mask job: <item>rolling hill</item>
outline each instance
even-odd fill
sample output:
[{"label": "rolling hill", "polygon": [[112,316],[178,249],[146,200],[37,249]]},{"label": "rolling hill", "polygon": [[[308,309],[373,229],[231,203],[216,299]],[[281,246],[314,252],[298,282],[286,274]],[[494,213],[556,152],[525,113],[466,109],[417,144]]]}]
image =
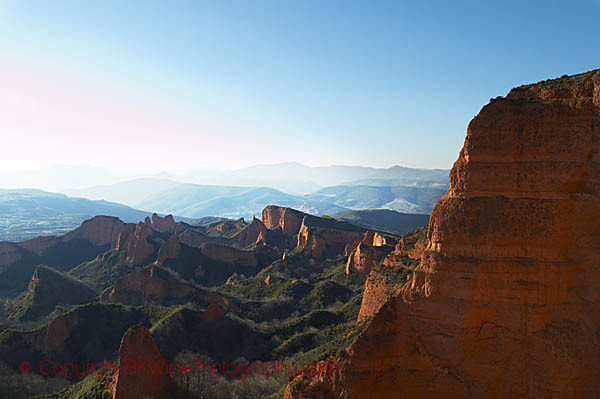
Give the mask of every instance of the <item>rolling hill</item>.
[{"label": "rolling hill", "polygon": [[335,219],[340,219],[352,224],[366,228],[376,230],[382,230],[402,234],[413,230],[419,227],[429,226],[429,214],[408,214],[386,209],[375,209],[373,210],[353,210],[345,211],[335,215]]},{"label": "rolling hill", "polygon": [[327,201],[344,208],[353,209],[388,209],[406,213],[410,213],[429,214],[435,204],[445,193],[447,189],[437,188],[428,188],[397,186],[387,186],[381,187],[360,185],[356,186],[343,185],[339,186],[328,187],[306,196],[307,200],[312,201]]},{"label": "rolling hill", "polygon": [[192,218],[197,218],[211,215],[232,218],[250,218],[255,215],[260,215],[264,207],[271,204],[288,207],[293,207],[302,211],[318,215],[338,213],[346,209],[326,201],[322,201],[317,199],[308,201],[305,197],[288,194],[272,188],[258,187],[211,186],[188,184],[183,184],[156,194],[149,199],[136,204],[137,208],[159,212],[176,214]]}]

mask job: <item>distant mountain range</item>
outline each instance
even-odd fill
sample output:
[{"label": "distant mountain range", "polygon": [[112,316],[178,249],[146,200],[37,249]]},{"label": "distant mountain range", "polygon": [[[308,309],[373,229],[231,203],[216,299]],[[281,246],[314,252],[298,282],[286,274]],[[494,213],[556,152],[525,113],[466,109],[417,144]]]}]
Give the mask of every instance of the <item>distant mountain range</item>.
[{"label": "distant mountain range", "polygon": [[85,188],[63,190],[62,192],[70,196],[88,198],[88,199],[97,200],[103,199],[109,201],[116,202],[132,206],[145,200],[152,196],[161,192],[175,187],[182,184],[173,180],[157,178],[142,178],[129,180],[110,185],[102,185]]},{"label": "distant mountain range", "polygon": [[[260,165],[232,171],[199,172],[185,176],[171,176],[163,173],[161,178],[147,178],[130,180],[111,185],[105,185],[62,191],[69,195],[117,202],[152,212],[171,213],[194,218],[206,216],[215,216],[235,218],[251,216],[260,212],[265,205],[274,204],[296,208],[314,214],[334,214],[347,209],[390,209],[402,212],[428,214],[437,200],[444,194],[448,185],[448,170],[428,169],[415,169],[398,166],[387,168],[374,168],[355,166],[310,167],[297,163],[286,163],[274,165]],[[202,184],[180,183],[181,181],[202,182]]]},{"label": "distant mountain range", "polygon": [[256,187],[212,186],[188,184],[182,184],[175,187],[155,194],[144,201],[136,204],[137,208],[159,212],[177,214],[192,218],[198,218],[204,216],[218,216],[232,218],[259,216],[263,208],[273,204],[298,209],[304,212],[319,215],[332,215],[348,209],[331,202],[323,201],[316,199],[308,199],[301,196],[288,194],[272,188]]},{"label": "distant mountain range", "polygon": [[388,209],[406,213],[412,213],[429,214],[435,204],[443,195],[447,189],[398,186],[386,186],[382,187],[361,185],[357,186],[350,186],[343,185],[325,188],[305,197],[310,201],[319,201],[323,202],[328,201],[338,206],[350,209]]},{"label": "distant mountain range", "polygon": [[258,165],[237,170],[227,171],[199,172],[191,175],[174,177],[178,181],[207,185],[238,185],[258,187],[272,187],[288,193],[299,194],[308,194],[325,187],[339,185],[378,185],[391,186],[395,185],[429,187],[447,187],[449,170],[433,169],[419,169],[396,166],[388,168],[377,168],[357,166],[336,166],[312,167],[294,162],[269,165]]},{"label": "distant mountain range", "polygon": [[[80,196],[90,199],[104,199],[131,205],[139,202],[144,198],[129,198],[121,196],[108,198],[105,194],[106,186],[114,185],[126,181],[151,179],[165,183],[169,180],[179,183],[186,183],[204,185],[220,185],[254,187],[269,187],[293,194],[309,194],[328,186],[343,185],[410,186],[447,188],[449,170],[435,169],[419,169],[397,166],[386,168],[377,168],[357,166],[337,166],[311,167],[295,162],[259,165],[233,170],[199,170],[186,173],[102,168],[85,165],[59,165],[36,170],[9,173],[0,171],[0,188],[36,188],[52,192],[60,192],[73,196]],[[161,190],[168,187],[158,186]],[[141,195],[145,190],[138,190]]]},{"label": "distant mountain range", "polygon": [[[334,215],[350,210],[386,209],[404,213],[428,215],[437,201],[447,190],[448,170],[413,169],[397,166],[389,168],[373,168],[354,166],[308,167],[297,162],[273,165],[260,165],[232,171],[215,171],[176,176],[162,173],[154,177],[140,178],[85,188],[80,187],[88,172],[91,182],[103,173],[101,168],[83,168],[78,172],[67,166],[52,168],[63,185],[74,177],[79,188],[66,189],[60,194],[31,189],[0,190],[0,240],[22,240],[42,235],[60,234],[75,228],[84,220],[97,215],[116,216],[127,222],[138,222],[152,213],[177,215],[185,220],[209,217],[237,219],[241,217],[248,219],[259,215],[268,204],[294,208],[315,215]],[[24,183],[34,183],[37,175],[32,171],[22,175]],[[115,171],[109,171],[103,181],[110,181],[119,174]],[[217,184],[180,183],[181,181],[213,182]],[[47,169],[39,178],[51,179]],[[0,176],[0,186],[5,180],[5,176]]]},{"label": "distant mountain range", "polygon": [[436,202],[445,193],[446,189],[396,186],[392,187],[360,186],[335,186],[326,188],[309,195],[296,195],[288,194],[272,188],[254,187],[211,186],[183,184],[155,194],[143,201],[135,204],[136,208],[163,213],[171,213],[192,218],[196,218],[209,215],[232,218],[244,217],[249,218],[260,213],[265,206],[273,204],[298,209],[304,212],[319,215],[334,215],[349,209],[388,209],[406,213],[429,214]]}]

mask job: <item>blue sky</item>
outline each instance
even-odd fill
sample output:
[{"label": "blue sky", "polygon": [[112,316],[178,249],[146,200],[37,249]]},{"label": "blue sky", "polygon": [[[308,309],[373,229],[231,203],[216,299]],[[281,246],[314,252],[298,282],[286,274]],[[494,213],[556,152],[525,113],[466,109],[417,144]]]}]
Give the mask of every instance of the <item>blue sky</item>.
[{"label": "blue sky", "polygon": [[0,134],[12,147],[2,146],[1,169],[13,170],[61,164],[85,163],[100,166],[176,169],[233,168],[262,163],[297,161],[310,165],[350,164],[383,167],[398,165],[429,168],[450,168],[464,141],[467,123],[492,96],[505,95],[512,86],[599,68],[600,4],[599,0],[470,2],[338,1],[58,1],[0,0],[0,128]]}]

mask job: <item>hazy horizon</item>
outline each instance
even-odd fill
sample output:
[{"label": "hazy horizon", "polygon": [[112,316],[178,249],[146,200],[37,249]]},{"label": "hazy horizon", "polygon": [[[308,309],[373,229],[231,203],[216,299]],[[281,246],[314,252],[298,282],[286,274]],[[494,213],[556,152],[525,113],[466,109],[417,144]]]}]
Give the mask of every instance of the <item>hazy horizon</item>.
[{"label": "hazy horizon", "polygon": [[567,4],[544,2],[482,4],[476,1],[457,8],[453,3],[351,2],[207,2],[181,1],[174,7],[155,1],[58,2],[2,0],[0,6],[0,131],[4,140],[0,169],[5,172],[48,167],[55,164],[90,164],[104,167],[179,170],[213,169],[225,165],[232,168],[294,160],[313,166],[339,164],[384,167],[399,165],[420,168],[451,168],[464,141],[467,124],[490,98],[506,94],[513,86],[593,69],[599,60],[582,39],[597,31],[598,2],[583,0]]},{"label": "hazy horizon", "polygon": [[[69,190],[108,186],[140,179],[163,179],[185,184],[218,185],[249,187],[270,187],[277,188],[283,191],[295,193],[312,191],[304,189],[282,189],[281,182],[288,179],[290,188],[299,182],[311,182],[311,175],[305,175],[301,172],[307,171],[340,169],[344,170],[357,169],[380,171],[387,171],[397,167],[425,171],[448,171],[448,169],[418,168],[409,168],[402,165],[393,165],[389,167],[373,167],[358,165],[338,165],[316,166],[307,165],[300,162],[290,161],[289,162],[256,164],[248,167],[227,169],[223,168],[187,170],[130,169],[103,167],[87,164],[70,165],[66,164],[58,164],[43,168],[7,172],[0,170],[0,189],[38,189],[51,192],[68,193]],[[263,168],[268,168],[270,173],[266,176],[248,174],[242,172],[251,172]],[[351,174],[346,173],[347,179],[338,177],[338,183],[349,182],[353,180]],[[327,186],[315,184],[314,188]]]}]

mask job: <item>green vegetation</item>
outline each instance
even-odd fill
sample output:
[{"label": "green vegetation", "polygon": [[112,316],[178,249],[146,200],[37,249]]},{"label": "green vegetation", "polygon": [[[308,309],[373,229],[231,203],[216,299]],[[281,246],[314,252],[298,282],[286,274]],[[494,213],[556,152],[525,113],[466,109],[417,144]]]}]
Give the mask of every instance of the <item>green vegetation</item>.
[{"label": "green vegetation", "polygon": [[[217,246],[247,229],[247,225],[239,220],[209,227],[209,235],[220,238],[200,248],[181,243],[176,258],[167,259],[162,266],[154,269],[148,292],[134,286],[140,282],[133,279],[130,287],[122,287],[122,298],[138,294],[155,296],[161,305],[135,306],[93,302],[97,291],[111,289],[120,278],[140,270],[144,266],[133,267],[126,262],[124,251],[109,250],[93,259],[73,267],[68,274],[58,273],[50,269],[40,268],[45,274],[28,294],[0,303],[3,315],[9,311],[19,319],[25,319],[29,311],[41,316],[36,325],[14,324],[0,332],[0,353],[11,366],[24,358],[33,361],[44,355],[31,344],[32,337],[52,337],[61,343],[51,356],[72,361],[114,359],[123,333],[132,325],[142,323],[149,327],[164,357],[169,361],[190,355],[210,357],[218,361],[284,361],[289,364],[313,363],[340,353],[352,343],[365,326],[356,322],[361,305],[366,275],[346,275],[347,256],[343,255],[343,245],[328,247],[327,259],[313,258],[310,252],[299,249],[288,252],[293,246],[279,230],[268,231],[274,241],[249,249],[258,261],[256,266],[246,260],[236,261],[236,249],[227,250],[235,260],[217,261],[203,254],[217,254],[224,249]],[[267,378],[257,375],[242,381],[222,376],[176,376],[177,383],[182,390],[197,397],[233,398],[236,392],[250,398],[281,398],[287,379]],[[86,378],[46,398],[53,399],[82,398],[100,398],[104,395],[105,381]],[[308,215],[304,221],[307,226],[363,233],[366,229],[332,218],[320,218]],[[387,283],[406,281],[409,271],[402,268],[383,268],[379,266],[376,270]],[[182,282],[195,287],[193,296],[173,298],[169,296],[174,284]],[[168,240],[168,233],[156,233],[152,246]],[[405,241],[418,240],[424,232],[416,232],[405,236]],[[34,312],[38,302],[44,302],[53,308]],[[392,242],[400,238],[395,234],[382,233]],[[75,298],[84,298],[89,303],[79,304]],[[393,246],[381,247],[382,252],[391,251]],[[27,326],[36,333],[23,332]],[[401,259],[406,264],[415,260]],[[55,301],[52,293],[56,294],[60,301]]]},{"label": "green vegetation", "polygon": [[391,286],[402,284],[408,280],[409,280],[413,272],[409,269],[401,267],[390,267],[381,265],[374,269],[374,273],[379,274],[385,281],[386,285]]},{"label": "green vegetation", "polygon": [[23,294],[13,302],[14,306],[13,310],[9,313],[9,319],[14,320],[35,320],[51,313],[57,305],[75,305],[92,301],[96,296],[96,292],[92,289],[84,284],[66,275],[45,266],[39,266],[34,273],[34,278],[30,284],[28,292]]},{"label": "green vegetation", "polygon": [[91,374],[82,379],[80,382],[73,384],[59,391],[52,394],[35,397],[32,399],[105,399],[109,396],[106,389],[112,377],[112,373],[106,373],[106,374],[99,376],[95,374]]},{"label": "green vegetation", "polygon": [[422,241],[426,240],[428,228],[426,227],[421,227],[414,230],[403,235],[402,237],[406,246],[411,247],[415,245],[417,241]]},{"label": "green vegetation", "polygon": [[118,252],[114,250],[110,250],[100,255],[95,259],[81,264],[70,270],[69,274],[89,284],[99,290],[103,290],[111,286],[119,279],[125,275],[138,270],[125,262],[125,252]]}]

